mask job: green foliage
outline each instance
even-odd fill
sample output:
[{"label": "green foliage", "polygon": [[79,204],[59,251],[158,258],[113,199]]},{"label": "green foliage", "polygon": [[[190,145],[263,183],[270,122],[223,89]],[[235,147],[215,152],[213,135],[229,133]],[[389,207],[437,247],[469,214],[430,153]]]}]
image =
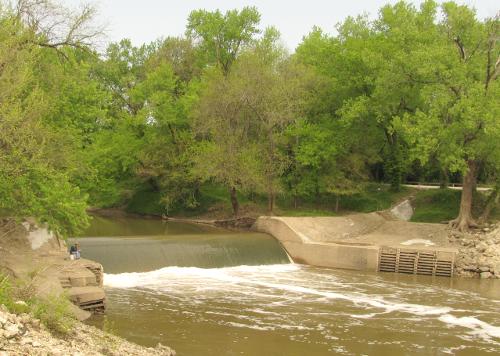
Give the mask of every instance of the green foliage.
[{"label": "green foliage", "polygon": [[126,211],[131,213],[135,213],[147,215],[155,215],[160,216],[166,213],[165,206],[162,204],[161,195],[158,191],[155,191],[150,189],[144,188],[144,189],[136,191],[129,201],[126,207]]},{"label": "green foliage", "polygon": [[[61,235],[72,235],[87,224],[86,205],[98,207],[127,207],[128,211],[155,214],[193,214],[207,212],[212,204],[232,205],[237,211],[238,201],[247,204],[250,196],[261,212],[266,197],[269,212],[276,206],[294,215],[289,206],[301,203],[320,215],[338,204],[339,210],[368,211],[387,208],[394,199],[407,193],[400,185],[406,179],[459,180],[470,172],[482,182],[496,182],[500,171],[500,86],[498,82],[498,17],[479,21],[473,9],[453,2],[438,3],[428,0],[416,6],[404,1],[382,7],[374,20],[367,16],[350,17],[338,25],[335,36],[314,27],[292,55],[282,46],[279,31],[272,27],[260,31],[260,14],[253,6],[227,12],[196,10],[189,15],[185,37],[170,37],[137,47],[126,39],[111,44],[101,57],[87,40],[93,36],[82,32],[94,12],[86,7],[81,15],[60,17],[68,12],[47,1],[29,2],[22,17],[3,1],[0,7],[0,212],[19,217],[32,215]],[[373,185],[368,182],[389,183],[393,192]]]},{"label": "green foliage", "polygon": [[76,320],[74,318],[70,310],[70,300],[65,296],[56,296],[52,295],[39,300],[38,298],[31,302],[31,311],[34,317],[40,320],[53,334],[64,335],[70,332]]},{"label": "green foliage", "polygon": [[13,306],[14,304],[11,295],[11,291],[12,287],[10,281],[10,280],[6,275],[2,274],[0,274],[0,305],[4,305],[10,310]]},{"label": "green foliage", "polygon": [[186,33],[188,36],[201,41],[201,50],[208,55],[207,61],[216,63],[225,74],[229,73],[232,64],[236,59],[240,51],[254,39],[254,35],[259,33],[258,25],[260,21],[260,15],[255,7],[244,7],[241,11],[235,10],[230,10],[223,14],[218,10],[211,12],[204,10],[195,10],[189,15]]},{"label": "green foliage", "polygon": [[[48,224],[51,229],[65,236],[86,226],[87,220],[85,212],[86,198],[72,182],[73,174],[76,168],[73,158],[74,147],[68,138],[73,133],[67,122],[61,123],[55,119],[53,110],[63,98],[53,95],[51,82],[65,71],[63,66],[50,60],[52,53],[36,45],[37,34],[23,25],[14,14],[2,8],[0,14],[0,62],[3,63],[0,77],[0,209],[12,216],[33,216]],[[41,66],[47,70],[39,72]]]}]

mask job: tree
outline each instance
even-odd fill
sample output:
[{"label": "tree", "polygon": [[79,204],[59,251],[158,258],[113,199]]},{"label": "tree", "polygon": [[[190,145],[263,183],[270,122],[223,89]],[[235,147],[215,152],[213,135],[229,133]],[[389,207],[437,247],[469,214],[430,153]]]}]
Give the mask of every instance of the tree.
[{"label": "tree", "polygon": [[204,10],[195,10],[190,13],[186,33],[187,36],[199,42],[201,51],[204,51],[208,56],[207,61],[214,63],[220,68],[225,76],[229,73],[231,66],[245,46],[251,43],[255,36],[260,32],[258,28],[260,21],[260,15],[255,7],[245,7],[240,11],[236,10],[230,10],[223,14],[218,10],[211,12]]},{"label": "tree", "polygon": [[368,167],[381,159],[381,153],[385,139],[366,102],[371,92],[376,72],[370,69],[370,65],[373,36],[365,18],[349,19],[341,28],[342,38],[334,38],[326,35],[317,27],[305,38],[296,51],[295,60],[312,69],[314,75],[309,84],[306,97],[304,118],[291,128],[289,143],[293,170],[287,171],[287,181],[293,184],[289,187],[294,190],[294,201],[298,196],[314,197],[317,202],[323,196],[335,195],[337,210],[341,196],[355,193],[369,176]]},{"label": "tree", "polygon": [[[5,215],[18,217],[33,216],[59,234],[66,236],[85,226],[87,222],[86,207],[86,197],[72,182],[74,167],[72,157],[74,146],[68,142],[67,135],[74,133],[58,123],[57,112],[61,98],[52,94],[53,78],[65,78],[64,73],[65,62],[58,62],[53,60],[54,49],[64,54],[64,58],[68,58],[66,45],[74,49],[79,42],[80,25],[71,26],[75,34],[66,34],[69,43],[53,43],[42,25],[50,26],[56,23],[53,15],[56,8],[48,7],[49,2],[37,2],[19,1],[15,10],[7,8],[2,2],[0,9],[0,64],[0,164],[0,212]],[[31,15],[40,15],[30,11],[38,5],[46,9],[43,22],[32,21]],[[71,18],[85,23],[88,17],[76,15]]]},{"label": "tree", "polygon": [[242,101],[242,86],[236,74],[231,73],[227,78],[219,71],[214,71],[205,77],[205,87],[201,90],[199,102],[193,113],[194,117],[193,126],[194,131],[204,139],[196,146],[194,174],[206,180],[212,178],[228,188],[234,215],[238,217],[239,205],[237,194],[238,189],[250,189],[258,186],[259,169],[258,160],[258,150],[252,141],[252,121],[248,118],[248,113],[241,109]]},{"label": "tree", "polygon": [[[229,76],[233,64],[237,59],[241,51],[254,40],[254,36],[260,32],[257,27],[260,21],[260,15],[255,7],[245,7],[241,11],[231,10],[223,14],[218,10],[214,12],[199,10],[191,12],[188,21],[186,35],[198,42],[200,48],[207,56],[206,62],[215,64],[222,75],[222,78],[213,70],[207,77],[207,84],[202,94],[203,98],[195,116],[200,117],[200,108],[205,108],[212,119],[208,125],[197,125],[205,135],[210,134],[218,143],[223,144],[225,148],[220,151],[221,147],[213,147],[207,141],[199,147],[199,152],[207,154],[214,154],[218,157],[225,157],[229,162],[215,164],[210,167],[199,165],[205,173],[221,169],[218,175],[223,184],[230,184],[229,189],[234,215],[238,214],[239,204],[237,198],[237,187],[241,186],[246,177],[254,176],[248,169],[244,174],[245,166],[252,166],[249,161],[253,147],[245,147],[245,128],[238,125],[241,121],[231,117],[239,114],[231,104],[236,102],[234,95],[228,93],[225,97],[226,103],[220,101],[220,93],[227,93],[223,91],[213,91],[217,89],[224,90],[227,84],[224,78]],[[219,110],[214,108],[216,102],[224,107]],[[213,106],[209,101],[215,102]],[[253,180],[248,177],[248,182]],[[220,120],[216,117],[220,115]]]},{"label": "tree", "polygon": [[460,6],[452,2],[442,4],[444,16],[433,44],[415,51],[415,60],[422,64],[415,72],[417,80],[426,84],[422,91],[425,105],[412,116],[407,128],[409,141],[414,148],[415,155],[425,162],[430,155],[437,155],[442,166],[453,172],[460,171],[463,176],[463,183],[459,216],[451,222],[452,226],[462,231],[476,225],[472,215],[472,201],[478,173],[483,165],[489,163],[496,165],[500,148],[500,105],[498,101],[500,91],[497,79],[500,63],[498,42],[499,30],[499,17],[482,22],[477,19],[474,11],[466,6]]},{"label": "tree", "polygon": [[288,163],[281,147],[287,126],[296,119],[300,109],[302,76],[299,68],[289,61],[283,49],[279,44],[279,34],[273,29],[268,29],[261,40],[257,41],[254,47],[248,49],[234,62],[231,70],[227,75],[216,70],[212,72],[206,86],[201,93],[193,128],[206,139],[200,146],[196,167],[205,177],[212,177],[227,186],[230,192],[234,215],[238,214],[239,205],[236,194],[237,189],[265,191],[268,197],[268,208],[271,213],[274,208],[276,195],[280,189],[280,178]]}]

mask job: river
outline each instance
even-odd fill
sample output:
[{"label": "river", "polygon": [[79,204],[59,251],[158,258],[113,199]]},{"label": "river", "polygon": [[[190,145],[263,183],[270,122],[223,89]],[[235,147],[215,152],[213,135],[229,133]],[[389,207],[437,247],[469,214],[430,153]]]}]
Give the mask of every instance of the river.
[{"label": "river", "polygon": [[273,238],[264,234],[228,231],[209,227],[148,219],[95,217],[85,236],[77,239],[81,244],[83,257],[101,262],[105,270],[104,282],[107,295],[107,311],[105,316],[93,317],[91,323],[142,345],[151,346],[160,342],[175,349],[179,355],[317,355],[339,354],[346,355],[447,355],[488,355],[500,353],[500,280],[479,280],[348,271],[318,268],[290,263],[286,254]]}]

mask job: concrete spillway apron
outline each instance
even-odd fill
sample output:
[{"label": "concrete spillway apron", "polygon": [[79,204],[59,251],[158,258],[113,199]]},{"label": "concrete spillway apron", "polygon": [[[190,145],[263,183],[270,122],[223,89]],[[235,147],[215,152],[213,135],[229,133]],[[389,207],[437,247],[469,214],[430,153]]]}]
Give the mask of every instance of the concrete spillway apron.
[{"label": "concrete spillway apron", "polygon": [[457,250],[448,244],[446,227],[438,224],[421,224],[398,221],[388,221],[380,215],[373,213],[371,214],[360,214],[344,217],[293,218],[279,217],[260,217],[253,226],[255,230],[267,233],[275,237],[283,246],[294,262],[304,264],[322,267],[369,271],[379,271],[448,276],[453,275],[453,265]]}]

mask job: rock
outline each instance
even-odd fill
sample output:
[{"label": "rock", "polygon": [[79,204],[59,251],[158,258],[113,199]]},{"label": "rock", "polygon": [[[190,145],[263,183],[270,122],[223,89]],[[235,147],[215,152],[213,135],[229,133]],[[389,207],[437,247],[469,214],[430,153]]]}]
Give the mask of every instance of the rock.
[{"label": "rock", "polygon": [[495,265],[494,263],[492,270],[495,275],[500,276],[500,263],[496,263]]},{"label": "rock", "polygon": [[490,268],[486,266],[480,266],[479,269],[480,272],[489,272]]},{"label": "rock", "polygon": [[176,352],[170,348],[161,344],[162,343],[158,343],[154,350],[158,352],[162,355],[176,356]]},{"label": "rock", "polygon": [[26,324],[30,323],[31,319],[31,317],[27,314],[24,313],[19,316],[19,318],[21,323]]},{"label": "rock", "polygon": [[483,279],[487,279],[491,277],[493,275],[489,272],[484,272],[480,273],[480,278]]},{"label": "rock", "polygon": [[19,335],[20,331],[18,326],[16,324],[8,323],[4,326],[4,335],[7,339],[11,339]]},{"label": "rock", "polygon": [[414,211],[412,206],[409,200],[405,200],[393,208],[392,208],[390,212],[391,212],[393,216],[400,220],[407,221],[409,221],[413,215]]},{"label": "rock", "polygon": [[477,252],[482,253],[488,248],[488,245],[487,244],[483,242],[478,242],[480,243],[476,244],[476,248]]},{"label": "rock", "polygon": [[32,340],[29,338],[25,338],[21,340],[20,345],[31,345],[33,341],[34,340]]},{"label": "rock", "polygon": [[32,341],[31,345],[36,348],[37,348],[42,346],[40,342],[36,341]]},{"label": "rock", "polygon": [[7,315],[1,312],[0,313],[0,327],[1,327],[8,322],[8,320]]},{"label": "rock", "polygon": [[467,265],[462,268],[465,271],[476,271],[476,267],[472,265]]},{"label": "rock", "polygon": [[36,328],[40,328],[41,322],[40,324],[40,320],[36,319],[32,319],[30,322],[32,326],[34,326]]}]

